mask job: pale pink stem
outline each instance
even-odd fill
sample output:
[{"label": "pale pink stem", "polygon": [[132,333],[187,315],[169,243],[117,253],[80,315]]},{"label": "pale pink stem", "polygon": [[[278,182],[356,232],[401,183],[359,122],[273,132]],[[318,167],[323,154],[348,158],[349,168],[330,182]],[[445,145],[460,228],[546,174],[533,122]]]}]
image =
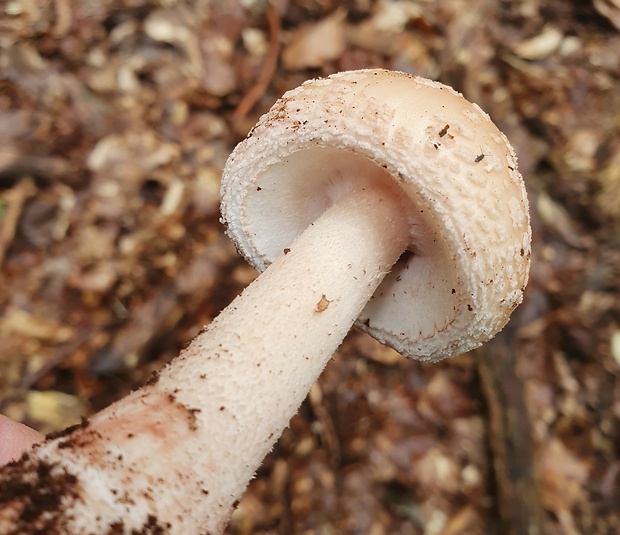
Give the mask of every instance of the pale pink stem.
[{"label": "pale pink stem", "polygon": [[11,465],[0,475],[0,533],[97,533],[162,532],[188,535],[200,533],[221,534],[234,504],[377,287],[407,246],[410,230],[402,203],[388,188],[350,193],[330,208],[291,245],[290,250],[283,254],[194,340],[187,349],[147,385],[98,414],[71,433],[46,442],[18,464]]}]

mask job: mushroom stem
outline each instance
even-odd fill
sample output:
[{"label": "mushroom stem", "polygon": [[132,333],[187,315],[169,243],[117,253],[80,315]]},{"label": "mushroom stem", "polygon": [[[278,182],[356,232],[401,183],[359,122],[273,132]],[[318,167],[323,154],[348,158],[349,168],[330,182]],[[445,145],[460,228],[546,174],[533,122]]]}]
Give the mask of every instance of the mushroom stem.
[{"label": "mushroom stem", "polygon": [[[349,193],[324,212],[310,227],[167,367],[146,386],[98,414],[70,434],[49,440],[0,476],[0,532],[25,534],[43,531],[64,533],[151,532],[221,534],[234,504],[354,322],[385,276],[406,248],[411,234],[403,201],[390,187],[378,187]],[[57,496],[52,508],[49,500],[37,506],[32,493],[51,492]]]}]

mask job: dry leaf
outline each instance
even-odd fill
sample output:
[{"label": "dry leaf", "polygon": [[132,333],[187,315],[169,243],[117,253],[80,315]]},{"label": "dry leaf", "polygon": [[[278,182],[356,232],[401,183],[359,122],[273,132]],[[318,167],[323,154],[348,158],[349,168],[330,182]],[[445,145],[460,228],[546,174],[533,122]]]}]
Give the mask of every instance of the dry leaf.
[{"label": "dry leaf", "polygon": [[531,60],[538,60],[547,57],[558,49],[562,43],[563,35],[561,31],[555,27],[550,25],[545,27],[541,33],[536,36],[517,44],[513,49],[516,55],[524,59]]},{"label": "dry leaf", "polygon": [[303,27],[292,34],[290,42],[285,47],[282,53],[282,61],[285,68],[291,70],[322,67],[327,63],[336,59],[341,55],[345,47],[344,26],[346,15],[345,10],[337,10],[333,15],[315,24]]}]

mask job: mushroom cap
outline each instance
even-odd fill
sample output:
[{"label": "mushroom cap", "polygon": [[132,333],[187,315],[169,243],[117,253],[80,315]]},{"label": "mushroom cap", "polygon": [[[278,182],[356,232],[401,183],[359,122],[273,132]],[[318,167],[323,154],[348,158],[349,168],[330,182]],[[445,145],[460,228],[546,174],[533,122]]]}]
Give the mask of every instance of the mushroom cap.
[{"label": "mushroom cap", "polygon": [[283,95],[230,155],[222,176],[222,219],[239,252],[261,272],[317,217],[347,191],[384,181],[398,185],[410,200],[408,214],[412,229],[409,247],[379,287],[355,323],[358,327],[407,356],[431,361],[465,352],[486,342],[503,327],[522,298],[529,271],[531,233],[526,192],[512,146],[484,112],[447,85],[399,72],[376,69],[337,73],[326,78],[310,80]]}]

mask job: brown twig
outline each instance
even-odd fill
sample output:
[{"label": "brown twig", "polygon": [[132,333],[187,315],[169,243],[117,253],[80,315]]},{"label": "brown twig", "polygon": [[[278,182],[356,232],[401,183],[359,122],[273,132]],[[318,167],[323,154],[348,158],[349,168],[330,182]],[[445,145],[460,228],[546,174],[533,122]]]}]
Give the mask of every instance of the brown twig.
[{"label": "brown twig", "polygon": [[514,324],[510,324],[497,337],[479,349],[478,366],[482,387],[489,413],[489,437],[493,461],[494,477],[499,497],[498,504],[502,527],[502,532],[508,535],[525,535],[543,532],[543,510],[533,462],[534,448],[531,425],[529,421],[525,404],[523,385],[516,372],[517,359],[516,338]]},{"label": "brown twig", "polygon": [[269,29],[269,47],[263,63],[261,71],[254,86],[246,93],[238,105],[233,114],[233,118],[237,119],[246,116],[258,101],[264,94],[276,70],[279,55],[281,23],[280,17],[276,9],[273,5],[269,4],[267,10],[267,18]]}]

